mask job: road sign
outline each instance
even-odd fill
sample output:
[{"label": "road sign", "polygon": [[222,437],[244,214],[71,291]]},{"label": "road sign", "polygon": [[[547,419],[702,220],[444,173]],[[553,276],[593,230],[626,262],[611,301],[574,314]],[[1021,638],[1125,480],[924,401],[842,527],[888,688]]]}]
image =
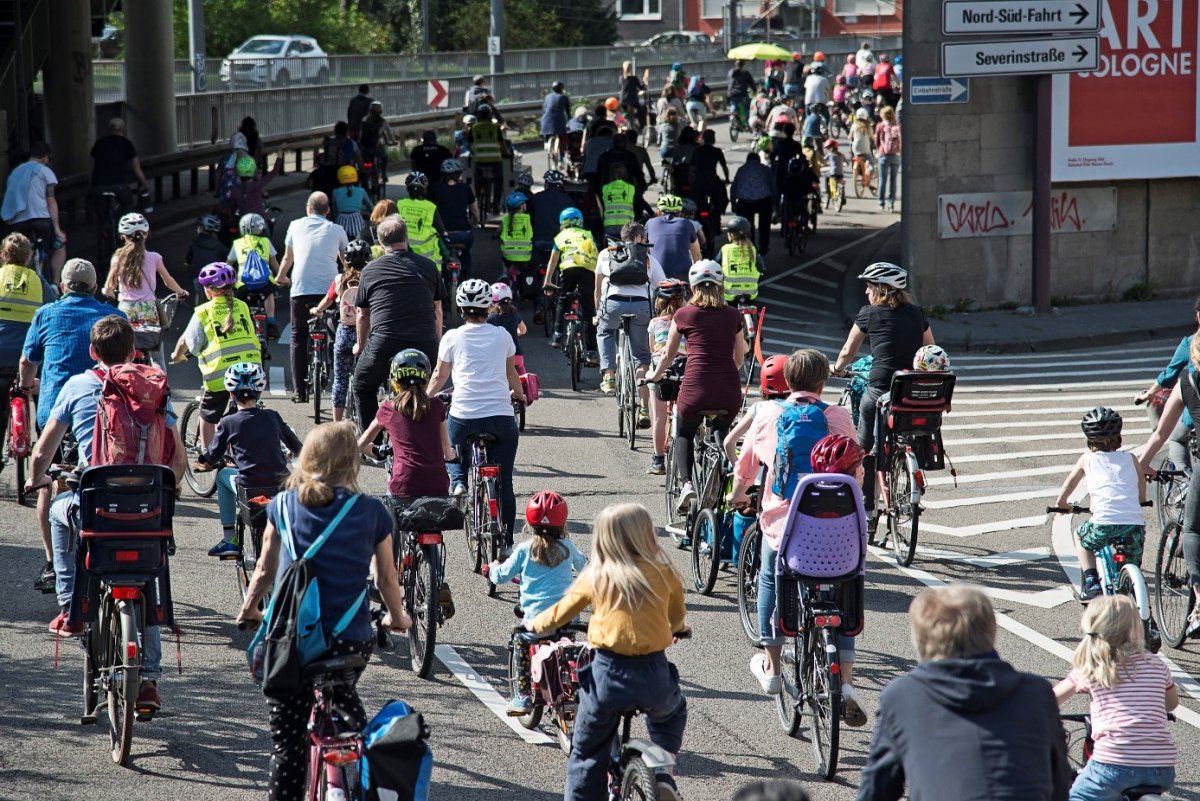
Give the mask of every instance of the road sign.
[{"label": "road sign", "polygon": [[1100,26],[1099,0],[943,0],[942,32],[946,35],[1086,33],[1098,31]]},{"label": "road sign", "polygon": [[487,40],[487,52],[489,56],[497,56],[501,55],[501,38],[498,36],[489,36]]},{"label": "road sign", "polygon": [[968,79],[932,77],[912,77],[906,81],[909,91],[910,102],[914,104],[933,104],[966,103],[970,101],[970,84]]},{"label": "road sign", "polygon": [[1036,38],[1000,41],[981,41],[942,43],[942,75],[948,77],[972,77],[1083,72],[1097,71],[1099,64],[1099,38],[1095,36]]},{"label": "road sign", "polygon": [[444,80],[429,80],[427,86],[427,100],[428,104],[431,109],[444,108],[448,108],[448,89]]}]

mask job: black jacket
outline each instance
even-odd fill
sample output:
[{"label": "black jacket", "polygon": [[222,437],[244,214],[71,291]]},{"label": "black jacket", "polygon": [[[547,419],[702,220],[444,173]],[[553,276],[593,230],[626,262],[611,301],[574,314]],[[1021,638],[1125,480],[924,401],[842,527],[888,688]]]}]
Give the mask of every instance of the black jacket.
[{"label": "black jacket", "polygon": [[911,673],[893,680],[882,692],[876,724],[857,797],[858,801],[897,801],[907,791],[909,801],[1060,801],[1067,798],[1071,780],[1064,734],[1050,683],[1039,676],[1021,673],[996,656],[982,658],[941,660],[919,664]]}]

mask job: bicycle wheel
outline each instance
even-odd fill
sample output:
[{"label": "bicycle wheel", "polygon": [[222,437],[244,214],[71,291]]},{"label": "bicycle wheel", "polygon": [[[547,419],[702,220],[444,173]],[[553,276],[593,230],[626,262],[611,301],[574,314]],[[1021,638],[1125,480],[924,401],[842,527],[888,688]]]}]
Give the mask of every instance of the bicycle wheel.
[{"label": "bicycle wheel", "polygon": [[27,499],[28,495],[25,490],[30,455],[19,456],[12,452],[10,459],[15,462],[16,474],[16,494],[18,504],[24,505]]},{"label": "bicycle wheel", "polygon": [[[514,638],[509,644],[508,653],[508,676],[512,697],[516,696],[519,692],[520,666],[518,658],[519,650],[526,647],[525,643]],[[516,716],[517,721],[526,729],[533,729],[538,726],[543,716],[544,706],[535,698],[531,698],[531,707],[528,714]]]},{"label": "bicycle wheel", "polygon": [[821,629],[816,638],[808,665],[805,696],[809,709],[809,732],[817,762],[817,772],[826,779],[832,779],[836,771],[839,747],[841,708],[840,671],[836,637],[829,629]]},{"label": "bicycle wheel", "polygon": [[412,553],[411,575],[412,586],[406,594],[406,603],[413,624],[409,630],[412,669],[421,678],[428,678],[433,668],[439,612],[439,586],[437,572],[440,560],[437,545],[423,545]]},{"label": "bicycle wheel", "polygon": [[483,496],[483,488],[477,482],[473,482],[472,493],[472,502],[468,524],[468,545],[471,550],[474,564],[473,571],[477,574],[481,573],[484,560],[484,535],[486,524],[484,518],[485,500]]},{"label": "bicycle wheel", "polygon": [[[618,430],[618,436],[624,438],[626,434],[625,421],[625,397],[627,390],[625,381],[624,358],[624,347],[619,347],[617,354],[617,365],[616,375],[617,383],[615,397],[616,403]],[[622,336],[621,344],[624,341]]]},{"label": "bicycle wheel", "polygon": [[201,421],[198,401],[192,401],[187,406],[181,419],[180,430],[186,454],[185,479],[191,490],[201,497],[209,497],[215,492],[218,470],[214,470],[202,472],[194,470],[193,465],[203,451],[200,429]]},{"label": "bicycle wheel", "polygon": [[624,383],[626,388],[624,402],[625,428],[630,450],[635,450],[637,430],[637,423],[639,400],[635,369],[631,351],[627,339],[624,351],[624,360],[622,369],[624,376]]},{"label": "bicycle wheel", "polygon": [[92,724],[96,723],[96,712],[98,701],[98,687],[100,672],[99,658],[96,652],[96,644],[106,642],[103,626],[107,623],[103,615],[96,623],[87,625],[80,636],[80,640],[84,654],[83,689],[83,711],[80,723]]},{"label": "bicycle wheel", "polygon": [[557,308],[556,301],[552,295],[543,294],[542,299],[542,324],[545,337],[550,338],[554,332],[557,313]]},{"label": "bicycle wheel", "polygon": [[664,491],[667,531],[676,546],[680,546],[685,536],[685,532],[681,527],[681,521],[676,509],[681,486],[675,468],[671,438],[669,436],[666,443],[665,458],[665,472]]},{"label": "bicycle wheel", "polygon": [[1180,648],[1184,641],[1189,617],[1195,605],[1195,596],[1191,586],[1183,553],[1181,528],[1177,521],[1171,521],[1164,530],[1159,544],[1155,574],[1155,609],[1161,636],[1172,648]]},{"label": "bicycle wheel", "polygon": [[319,349],[313,349],[311,363],[309,369],[309,385],[313,409],[314,424],[321,424],[321,410],[323,393],[322,388],[324,377],[325,364]]},{"label": "bicycle wheel", "polygon": [[853,174],[853,185],[856,198],[862,198],[866,191],[866,184],[861,169],[855,167]]},{"label": "bicycle wheel", "polygon": [[839,212],[843,210],[846,204],[846,197],[844,184],[839,184],[838,186],[836,199],[837,205],[837,209]]},{"label": "bicycle wheel", "polygon": [[827,181],[824,202],[824,208],[827,210],[831,208],[834,198],[835,188],[831,181]]},{"label": "bicycle wheel", "polygon": [[1151,611],[1151,601],[1149,595],[1149,590],[1144,576],[1136,565],[1130,564],[1124,564],[1121,568],[1118,580],[1117,593],[1128,597],[1133,603],[1138,612],[1143,625],[1146,650],[1152,653],[1157,653],[1161,646],[1161,633],[1152,638],[1152,632],[1157,633],[1157,627],[1154,623]]},{"label": "bicycle wheel", "polygon": [[905,459],[898,457],[892,459],[887,475],[889,487],[890,503],[888,510],[888,532],[896,561],[899,565],[907,567],[912,563],[915,553],[918,534],[919,506],[914,506],[911,501],[912,478]]},{"label": "bicycle wheel", "polygon": [[646,764],[640,755],[632,758],[625,764],[620,790],[620,801],[655,801],[659,798],[655,770]]},{"label": "bicycle wheel", "polygon": [[581,376],[582,360],[582,355],[577,324],[573,322],[567,326],[567,340],[566,345],[569,349],[569,363],[571,386],[572,391],[579,391],[579,384]]},{"label": "bicycle wheel", "polygon": [[[491,518],[489,525],[489,531],[487,541],[482,544],[488,549],[488,558],[489,564],[498,561],[500,553],[502,536],[502,528],[497,518]],[[499,588],[498,585],[488,580],[487,590],[489,597],[496,597]]]},{"label": "bicycle wheel", "polygon": [[801,656],[804,651],[804,638],[802,633],[793,638],[787,638],[781,650],[781,663],[780,667],[781,691],[776,697],[776,709],[779,722],[786,735],[793,737],[798,733],[801,721],[799,706],[801,699],[801,684],[799,671],[802,664]]},{"label": "bicycle wheel", "polygon": [[128,759],[131,747],[134,715],[134,703],[139,689],[140,667],[136,664],[126,664],[126,654],[139,652],[140,640],[135,616],[138,611],[136,605],[128,602],[120,607],[108,597],[109,635],[105,665],[109,674],[107,692],[111,758],[116,764],[124,766]]},{"label": "bicycle wheel", "polygon": [[721,529],[717,515],[713,509],[706,507],[699,512],[691,530],[691,557],[694,589],[704,596],[711,595],[720,565],[721,543]]},{"label": "bicycle wheel", "polygon": [[731,143],[736,143],[740,132],[740,126],[736,117],[737,116],[731,117],[729,125],[729,135]]},{"label": "bicycle wheel", "polygon": [[739,614],[743,630],[751,644],[757,646],[760,639],[758,616],[759,575],[761,556],[761,533],[756,521],[744,533],[738,558],[737,579],[737,591]]},{"label": "bicycle wheel", "polygon": [[240,598],[244,603],[250,580],[253,574],[253,566],[247,568],[246,554],[248,545],[246,528],[240,513],[235,524],[235,535],[239,544],[239,549],[235,561],[235,576]]}]

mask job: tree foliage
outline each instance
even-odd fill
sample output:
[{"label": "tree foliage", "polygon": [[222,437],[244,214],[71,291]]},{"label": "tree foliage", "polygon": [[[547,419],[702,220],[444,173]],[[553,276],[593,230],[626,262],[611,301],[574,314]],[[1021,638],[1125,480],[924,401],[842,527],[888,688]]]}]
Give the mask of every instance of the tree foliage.
[{"label": "tree foliage", "polygon": [[[617,38],[615,11],[603,0],[503,0],[505,49],[530,49],[571,47],[612,44]],[[430,7],[430,33],[431,49],[439,51],[485,50],[490,28],[490,0],[426,0]],[[421,42],[420,29],[421,0],[409,0],[411,17],[416,28],[409,37],[416,47]]]}]

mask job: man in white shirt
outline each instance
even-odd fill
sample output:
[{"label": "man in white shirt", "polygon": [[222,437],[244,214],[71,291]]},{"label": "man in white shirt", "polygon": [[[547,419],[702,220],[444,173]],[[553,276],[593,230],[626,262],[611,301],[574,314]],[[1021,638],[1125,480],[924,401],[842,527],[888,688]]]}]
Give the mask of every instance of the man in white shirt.
[{"label": "man in white shirt", "polygon": [[[308,401],[307,373],[308,364],[309,320],[311,311],[322,299],[337,276],[348,242],[345,230],[327,219],[330,208],[329,197],[322,192],[314,192],[308,197],[305,217],[293,221],[289,226],[285,239],[285,253],[279,268],[277,283],[281,286],[291,285],[290,295],[291,327],[290,352],[294,392],[293,401],[304,403]],[[294,266],[295,272],[294,280],[287,277]]]},{"label": "man in white shirt", "polygon": [[53,171],[48,167],[51,151],[45,143],[38,142],[31,145],[29,160],[13,170],[9,177],[3,202],[0,208],[0,216],[15,232],[24,234],[34,243],[41,239],[50,257],[50,273],[42,266],[44,277],[53,284],[58,284],[65,259],[66,235],[61,228],[55,190],[58,181]]},{"label": "man in white shirt", "polygon": [[809,74],[805,80],[805,107],[810,109],[814,105],[818,106],[818,111],[825,120],[828,129],[829,115],[828,104],[831,98],[831,86],[822,62],[817,62],[811,69]]},{"label": "man in white shirt", "polygon": [[875,55],[871,49],[869,43],[863,42],[860,48],[855,55],[855,61],[858,71],[860,84],[866,87],[870,87],[870,82],[873,75],[876,64],[876,59]]}]

